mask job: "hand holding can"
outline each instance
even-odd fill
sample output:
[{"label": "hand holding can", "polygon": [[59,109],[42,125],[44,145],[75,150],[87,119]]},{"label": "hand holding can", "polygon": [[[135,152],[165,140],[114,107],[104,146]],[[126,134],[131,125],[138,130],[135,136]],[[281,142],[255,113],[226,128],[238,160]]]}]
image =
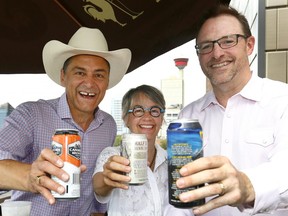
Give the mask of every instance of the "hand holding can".
[{"label": "hand holding can", "polygon": [[169,203],[174,206],[180,208],[189,208],[205,204],[205,199],[197,200],[192,202],[186,203],[181,202],[179,198],[179,194],[202,186],[204,185],[200,185],[192,188],[188,188],[180,189],[176,187],[176,182],[180,177],[179,169],[186,164],[203,156],[202,131],[201,126],[197,120],[187,120],[181,119],[171,122],[167,131],[167,144],[168,166],[169,194]]},{"label": "hand holding can", "polygon": [[54,197],[58,200],[76,199],[80,197],[80,177],[81,169],[80,171],[81,159],[81,139],[79,135],[77,130],[71,129],[57,129],[52,139],[52,148],[53,152],[59,156],[64,162],[63,170],[68,173],[70,177],[67,183],[59,179],[55,176],[51,176],[51,179],[60,184],[65,188],[64,194],[59,194],[53,191],[51,192]]}]

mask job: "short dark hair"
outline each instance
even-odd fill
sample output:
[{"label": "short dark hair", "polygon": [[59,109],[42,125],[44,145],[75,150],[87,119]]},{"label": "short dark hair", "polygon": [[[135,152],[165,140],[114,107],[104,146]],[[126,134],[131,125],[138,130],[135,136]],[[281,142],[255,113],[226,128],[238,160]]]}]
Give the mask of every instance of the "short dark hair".
[{"label": "short dark hair", "polygon": [[245,36],[249,37],[252,35],[251,32],[249,24],[245,16],[232,7],[227,5],[220,4],[219,6],[213,8],[206,13],[199,22],[196,34],[196,41],[200,30],[203,25],[208,19],[217,17],[223,15],[229,15],[234,17],[238,20],[241,25],[243,32]]},{"label": "short dark hair", "polygon": [[[65,60],[64,65],[63,63],[63,68],[62,68],[64,72],[65,73],[69,64],[71,63],[71,59],[76,56],[78,55],[73,55],[75,56],[72,56]],[[107,62],[109,69],[110,71],[110,64],[105,58],[101,57],[102,58]]]}]

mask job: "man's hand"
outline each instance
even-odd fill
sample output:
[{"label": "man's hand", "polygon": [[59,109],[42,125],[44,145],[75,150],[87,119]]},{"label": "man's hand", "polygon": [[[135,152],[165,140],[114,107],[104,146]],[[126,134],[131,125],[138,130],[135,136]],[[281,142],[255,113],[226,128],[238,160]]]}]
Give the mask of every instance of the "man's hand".
[{"label": "man's hand", "polygon": [[[65,182],[69,180],[69,175],[65,171],[61,169],[64,165],[64,162],[50,149],[43,149],[37,159],[32,163],[30,172],[29,176],[28,185],[29,191],[36,193],[40,193],[42,195],[47,199],[50,204],[55,204],[55,199],[51,193],[51,189],[52,190],[62,195],[65,191],[65,188],[51,179],[51,175],[53,175]],[[81,168],[81,172],[84,172],[86,170],[86,166],[82,165]]]},{"label": "man's hand", "polygon": [[215,196],[215,197],[202,206],[197,207],[192,210],[195,215],[203,214],[216,208],[227,205],[234,206],[253,202],[255,198],[255,194],[254,189],[250,181],[246,175],[236,169],[226,157],[220,156],[214,156],[210,157],[204,157],[196,160],[184,166],[179,170],[182,177],[178,179],[176,183],[178,188],[183,188],[206,184],[205,186],[198,189],[193,190],[180,194],[179,198],[183,202],[189,202],[207,197]]}]

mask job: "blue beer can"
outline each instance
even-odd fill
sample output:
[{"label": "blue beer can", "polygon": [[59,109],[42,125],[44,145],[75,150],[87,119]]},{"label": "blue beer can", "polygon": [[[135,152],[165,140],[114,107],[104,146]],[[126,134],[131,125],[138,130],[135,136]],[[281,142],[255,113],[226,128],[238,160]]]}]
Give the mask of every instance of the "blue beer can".
[{"label": "blue beer can", "polygon": [[179,194],[188,191],[198,188],[203,186],[203,185],[182,189],[177,188],[176,184],[176,180],[180,177],[179,171],[182,166],[199,158],[203,157],[202,128],[198,120],[184,119],[178,119],[170,123],[167,130],[167,146],[168,164],[169,198],[169,203],[174,206],[178,208],[189,208],[205,204],[205,199],[197,200],[192,202],[184,203],[179,200]]}]

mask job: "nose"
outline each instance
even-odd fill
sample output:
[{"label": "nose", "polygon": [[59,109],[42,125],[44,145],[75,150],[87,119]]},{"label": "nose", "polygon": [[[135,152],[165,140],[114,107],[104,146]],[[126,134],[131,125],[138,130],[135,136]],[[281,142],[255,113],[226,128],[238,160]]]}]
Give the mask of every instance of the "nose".
[{"label": "nose", "polygon": [[148,110],[144,110],[144,114],[143,117],[153,117],[150,115],[150,111]]},{"label": "nose", "polygon": [[86,76],[85,76],[84,80],[83,80],[86,86],[91,87],[95,85],[95,81],[93,77],[93,76],[88,75]]},{"label": "nose", "polygon": [[222,58],[221,57],[224,53],[223,49],[222,49],[218,43],[214,43],[214,47],[211,53],[212,56],[216,59]]}]

